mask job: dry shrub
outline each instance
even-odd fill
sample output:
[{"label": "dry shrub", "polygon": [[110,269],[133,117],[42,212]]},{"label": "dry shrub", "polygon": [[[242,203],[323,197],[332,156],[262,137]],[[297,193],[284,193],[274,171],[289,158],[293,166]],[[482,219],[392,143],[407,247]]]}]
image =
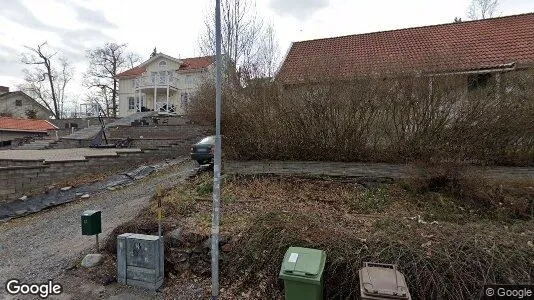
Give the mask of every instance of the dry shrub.
[{"label": "dry shrub", "polygon": [[[228,155],[242,159],[276,159],[403,162],[421,160],[448,160],[486,164],[519,165],[533,165],[534,158],[534,75],[525,71],[501,74],[500,79],[490,78],[486,85],[470,88],[467,83],[470,77],[462,76],[408,76],[386,79],[374,77],[360,78],[343,82],[332,82],[302,86],[282,87],[275,82],[253,79],[244,87],[226,85],[223,92],[223,133],[226,137],[225,146]],[[204,83],[195,101],[188,111],[192,119],[214,122],[214,106],[215,90],[211,83]]]},{"label": "dry shrub", "polygon": [[[458,205],[470,210],[474,210],[488,217],[506,220],[511,219],[527,219],[532,218],[532,201],[534,195],[531,187],[532,183],[527,183],[522,186],[514,186],[514,182],[494,182],[484,177],[481,170],[473,168],[467,165],[458,164],[453,162],[445,163],[436,163],[420,162],[413,167],[411,176],[400,183],[405,189],[413,193],[426,196],[430,193],[437,193],[448,196]],[[428,197],[424,199],[429,202]]]},{"label": "dry shrub", "polygon": [[257,215],[252,224],[243,234],[235,250],[224,258],[222,272],[234,284],[240,279],[240,286],[257,286],[260,281],[264,287],[264,299],[278,299],[282,293],[282,284],[277,277],[283,256],[288,247],[293,246],[310,247],[325,250],[327,254],[327,261],[325,269],[325,299],[354,299],[359,295],[358,270],[367,261],[397,264],[406,277],[413,299],[473,299],[480,298],[483,285],[489,283],[515,283],[528,282],[534,274],[532,267],[532,254],[524,238],[515,241],[516,236],[503,239],[498,237],[500,230],[490,233],[494,226],[453,226],[427,229],[426,235],[421,233],[423,229],[398,219],[381,219],[375,226],[375,231],[364,240],[359,233],[352,231],[344,231],[334,224],[324,224],[319,215],[307,215],[291,212],[267,212]]},{"label": "dry shrub", "polygon": [[111,254],[115,254],[117,250],[117,236],[126,233],[132,233],[152,235],[157,235],[158,231],[158,224],[155,218],[147,219],[142,219],[136,218],[136,219],[126,222],[113,229],[113,230],[106,240],[104,248],[106,252]]}]

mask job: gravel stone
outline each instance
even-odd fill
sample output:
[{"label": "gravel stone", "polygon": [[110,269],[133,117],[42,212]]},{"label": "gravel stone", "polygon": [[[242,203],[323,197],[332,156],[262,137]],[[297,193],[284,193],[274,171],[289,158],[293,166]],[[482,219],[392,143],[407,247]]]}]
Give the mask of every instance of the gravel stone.
[{"label": "gravel stone", "polygon": [[99,265],[103,260],[103,255],[101,254],[87,254],[83,259],[81,263],[82,266],[88,268],[90,268]]},{"label": "gravel stone", "polygon": [[[122,189],[120,193],[110,192],[105,189],[92,194],[91,198],[81,202],[73,202],[58,206],[21,218],[0,223],[0,238],[4,251],[0,252],[0,279],[17,278],[24,282],[45,282],[50,279],[59,278],[64,270],[70,267],[80,259],[80,254],[90,252],[94,247],[93,239],[81,235],[80,224],[80,213],[88,209],[97,209],[103,211],[102,232],[99,236],[100,240],[104,241],[115,227],[135,217],[139,211],[149,205],[149,201],[156,191],[156,186],[161,185],[165,188],[175,186],[185,179],[194,165],[190,160],[182,158],[178,167],[168,171],[164,170],[159,176],[149,177]],[[5,293],[4,289],[0,289],[0,299],[4,299]]]}]

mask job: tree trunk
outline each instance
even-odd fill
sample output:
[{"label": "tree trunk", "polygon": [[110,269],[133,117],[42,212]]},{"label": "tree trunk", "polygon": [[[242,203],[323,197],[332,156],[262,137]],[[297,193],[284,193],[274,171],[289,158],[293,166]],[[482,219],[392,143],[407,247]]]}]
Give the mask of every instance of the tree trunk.
[{"label": "tree trunk", "polygon": [[43,55],[41,55],[45,62],[45,66],[47,70],[47,74],[49,81],[49,82],[51,89],[51,94],[53,102],[54,108],[54,114],[56,119],[61,119],[61,117],[59,111],[58,103],[55,91],[52,77],[52,73],[49,59],[47,58]]},{"label": "tree trunk", "polygon": [[113,117],[115,118],[117,115],[117,80],[115,79],[113,79],[113,86],[112,97],[112,101]]}]

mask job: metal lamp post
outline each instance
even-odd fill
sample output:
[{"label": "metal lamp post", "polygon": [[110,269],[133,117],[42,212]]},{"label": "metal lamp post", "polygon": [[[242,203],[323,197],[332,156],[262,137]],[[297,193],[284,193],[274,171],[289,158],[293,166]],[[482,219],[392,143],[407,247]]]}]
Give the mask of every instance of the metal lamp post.
[{"label": "metal lamp post", "polygon": [[222,82],[221,41],[221,28],[220,5],[220,0],[216,0],[215,14],[216,38],[216,108],[216,130],[214,162],[213,202],[211,242],[212,286],[212,299],[217,300],[219,297],[219,253],[220,209],[220,183],[221,161],[221,104]]}]

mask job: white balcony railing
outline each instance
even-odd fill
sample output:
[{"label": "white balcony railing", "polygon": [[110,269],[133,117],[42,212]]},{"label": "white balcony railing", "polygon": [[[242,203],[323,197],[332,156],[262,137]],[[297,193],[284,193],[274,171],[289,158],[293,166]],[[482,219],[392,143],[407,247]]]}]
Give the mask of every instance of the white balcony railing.
[{"label": "white balcony railing", "polygon": [[157,74],[159,75],[148,75],[139,77],[134,79],[134,84],[135,88],[139,88],[152,87],[156,86],[159,87],[164,86],[177,87],[178,80],[176,77],[169,75],[161,75]]}]

